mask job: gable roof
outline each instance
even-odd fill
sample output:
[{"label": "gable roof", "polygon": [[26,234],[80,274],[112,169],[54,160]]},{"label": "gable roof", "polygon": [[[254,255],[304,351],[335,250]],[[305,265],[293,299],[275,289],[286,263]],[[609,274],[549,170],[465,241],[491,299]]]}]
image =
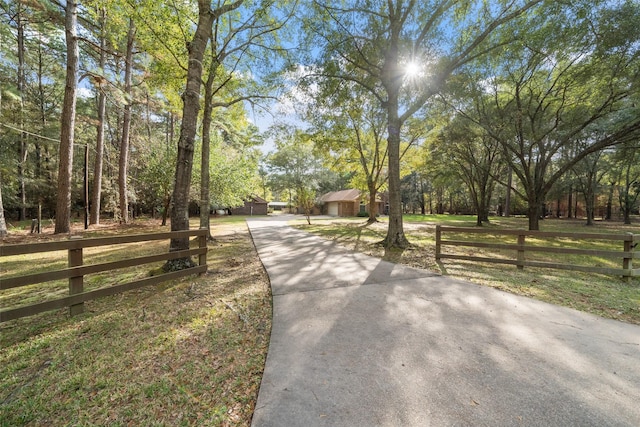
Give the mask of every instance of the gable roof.
[{"label": "gable roof", "polygon": [[256,195],[252,195],[248,198],[251,199],[254,203],[263,204],[267,204],[267,201],[260,197]]},{"label": "gable roof", "polygon": [[360,190],[354,189],[346,189],[348,190],[343,190],[332,192],[327,193],[320,198],[320,202],[346,202],[344,201],[352,202],[356,201],[360,198],[361,194]]}]

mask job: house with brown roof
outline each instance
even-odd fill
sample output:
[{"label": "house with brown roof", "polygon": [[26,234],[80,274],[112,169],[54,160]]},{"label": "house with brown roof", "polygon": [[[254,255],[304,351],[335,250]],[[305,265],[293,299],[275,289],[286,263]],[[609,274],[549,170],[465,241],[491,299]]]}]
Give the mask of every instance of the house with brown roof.
[{"label": "house with brown roof", "polygon": [[320,197],[320,202],[322,205],[322,211],[325,215],[347,217],[350,216],[356,216],[360,210],[361,198],[361,192],[356,189],[346,189],[348,190],[343,190],[327,193]]}]

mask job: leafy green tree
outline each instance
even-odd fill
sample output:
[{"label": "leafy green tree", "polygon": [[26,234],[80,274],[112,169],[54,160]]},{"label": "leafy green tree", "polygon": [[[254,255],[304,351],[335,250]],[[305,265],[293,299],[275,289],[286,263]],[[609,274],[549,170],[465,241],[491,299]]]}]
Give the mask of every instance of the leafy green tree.
[{"label": "leafy green tree", "polygon": [[139,190],[143,201],[151,210],[153,217],[156,212],[160,212],[162,216],[162,226],[166,225],[168,215],[170,211],[171,195],[173,185],[172,178],[175,170],[176,152],[176,147],[172,142],[162,147],[148,147],[148,151],[145,149],[146,166],[141,172],[139,176]]},{"label": "leafy green tree", "polygon": [[[640,61],[637,32],[618,39],[614,45],[606,36],[613,30],[613,23],[607,18],[611,13],[622,21],[637,20],[638,13],[630,14],[626,5],[618,9],[590,9],[583,19],[576,18],[570,27],[556,21],[531,33],[529,38],[509,46],[505,59],[493,65],[485,62],[487,73],[472,92],[476,94],[475,112],[466,115],[484,128],[493,139],[501,144],[506,160],[521,183],[517,192],[528,204],[529,229],[537,230],[546,198],[553,185],[582,159],[607,147],[637,139],[640,129],[638,109],[633,102],[640,89],[637,79]],[[563,149],[573,154],[567,156],[558,156]]]},{"label": "leafy green tree", "polygon": [[405,247],[409,244],[403,230],[400,191],[400,150],[402,129],[406,124],[442,87],[452,74],[473,60],[493,50],[506,42],[491,36],[497,29],[542,4],[542,0],[485,2],[426,2],[404,1],[372,2],[361,0],[353,0],[339,4],[314,2],[311,15],[307,21],[309,33],[317,36],[312,42],[321,48],[321,57],[312,75],[355,82],[370,93],[386,111],[388,150],[390,214],[387,235],[383,243],[388,247]]},{"label": "leafy green tree", "polygon": [[387,156],[388,158],[387,142],[385,136],[386,118],[384,110],[380,109],[375,100],[367,99],[368,94],[356,85],[344,82],[329,81],[326,87],[314,94],[314,102],[307,114],[309,120],[315,124],[314,140],[318,148],[327,154],[334,169],[347,171],[352,174],[351,183],[354,187],[367,190],[369,203],[369,223],[377,222],[377,195],[386,184],[388,178]]},{"label": "leafy green tree", "polygon": [[258,166],[259,188],[259,193],[261,197],[265,200],[272,200],[273,198],[271,193],[271,189],[269,188],[268,177],[268,171],[263,161],[261,161]]},{"label": "leafy green tree", "polygon": [[[256,129],[246,122],[243,108],[239,104],[226,109],[217,109],[217,114],[212,121],[213,127],[210,142],[209,158],[207,162],[201,160],[200,165],[208,164],[208,170],[206,174],[196,166],[192,188],[192,200],[198,200],[200,205],[201,229],[203,216],[209,217],[210,208],[222,209],[241,206],[248,197],[256,193],[259,186],[258,167],[261,154],[254,146],[260,141]],[[205,155],[204,150],[205,146],[203,143],[202,150],[196,152],[196,157]],[[207,201],[202,200],[203,188],[207,188]],[[206,177],[209,181],[206,186],[200,181]]]},{"label": "leafy green tree", "polygon": [[465,184],[469,192],[477,217],[477,226],[482,226],[483,222],[489,222],[489,212],[496,183],[496,177],[504,176],[505,170],[505,164],[502,158],[502,147],[480,127],[459,116],[451,120],[437,133],[433,142],[434,149],[443,151],[444,156],[449,160],[445,162],[452,170]]},{"label": "leafy green tree", "polygon": [[127,32],[125,56],[124,87],[125,104],[123,109],[122,134],[120,141],[119,166],[118,174],[119,204],[120,219],[124,224],[128,223],[129,208],[128,191],[128,175],[130,146],[131,120],[133,99],[132,94],[133,68],[133,59],[136,28],[134,21],[130,18]]},{"label": "leafy green tree", "polygon": [[[135,3],[106,0],[89,0],[78,7],[79,79],[82,87],[78,94],[76,119],[72,152],[87,142],[97,147],[89,152],[94,157],[91,223],[98,223],[101,210],[118,215],[119,196],[124,196],[134,215],[145,209],[154,209],[156,205],[147,194],[147,184],[139,178],[148,177],[149,153],[164,153],[164,142],[173,140],[173,127],[182,121],[180,110],[188,65],[188,49],[196,27],[190,25],[198,12],[194,2],[180,3],[155,2],[144,0]],[[47,2],[0,2],[1,71],[10,78],[1,82],[6,108],[0,109],[1,123],[11,127],[0,135],[3,153],[2,168],[12,172],[3,176],[4,204],[9,213],[20,213],[42,202],[52,215],[58,198],[56,172],[60,158],[57,152],[60,138],[62,94],[66,53],[63,38],[51,36],[59,33],[64,23],[64,5]],[[224,108],[235,97],[243,96],[242,86],[257,87],[250,72],[255,64],[256,52],[237,50],[217,75],[214,87],[216,107]],[[76,154],[70,162],[70,211],[77,210],[84,195],[78,190],[83,163]],[[218,30],[218,43],[229,42],[225,38],[241,19],[249,18],[254,22],[257,14],[236,9]],[[265,7],[264,11],[272,11],[264,1],[239,1],[245,9]],[[24,54],[21,61],[18,57],[18,27],[24,28]],[[136,29],[134,49],[126,48],[128,28]],[[93,84],[96,100],[94,106],[85,89],[87,83]],[[282,24],[269,21],[268,13],[262,13],[259,18],[275,27]],[[220,85],[230,76],[235,83],[222,90]],[[120,147],[125,131],[129,136],[129,147]],[[18,75],[24,75],[25,79],[18,92]],[[19,10],[21,25],[17,25],[15,14]],[[127,185],[126,189],[118,189],[118,181]],[[133,61],[126,58],[127,50],[133,54]],[[266,41],[260,48],[275,46]],[[236,105],[244,107],[242,100],[238,98]],[[170,169],[173,162],[165,162],[165,167]],[[128,73],[127,64],[133,65]]]},{"label": "leafy green tree", "polygon": [[[240,145],[236,142],[230,142],[221,131],[213,136],[210,157],[210,169],[209,180],[210,193],[208,202],[200,206],[200,210],[209,209],[227,209],[241,206],[254,195],[258,194],[260,179],[257,172],[260,159],[262,154],[259,149]],[[193,195],[192,200],[199,200],[197,190],[202,188],[200,178],[204,175],[200,174],[194,177]]]},{"label": "leafy green tree", "polygon": [[[90,210],[90,224],[95,225],[100,223],[101,200],[102,188],[102,179],[104,159],[105,128],[106,116],[106,94],[102,87],[106,84],[106,77],[97,75],[94,79],[98,98],[96,115],[97,125],[92,187]],[[107,12],[105,7],[99,7],[96,11],[98,26],[99,51],[98,56],[98,70],[104,70],[106,66],[107,20]]]},{"label": "leafy green tree", "polygon": [[402,178],[401,183],[401,196],[405,213],[409,212],[416,215],[418,208],[423,215],[426,208],[425,203],[425,189],[424,182],[421,175],[416,170],[410,174]]},{"label": "leafy green tree", "polygon": [[[226,3],[212,11],[209,1],[198,0],[198,19],[193,38],[188,46],[189,54],[186,89],[183,96],[184,102],[178,147],[176,168],[172,198],[173,204],[171,216],[171,231],[189,230],[188,207],[195,141],[200,103],[200,95],[202,79],[204,54],[211,35],[213,22],[221,15],[237,9],[242,5],[243,1],[239,0],[232,3]],[[170,245],[170,251],[185,250],[189,248],[189,238],[172,238]],[[178,265],[184,265],[186,260],[166,263],[168,269],[182,268]],[[190,265],[190,261],[185,263]]]},{"label": "leafy green tree", "polygon": [[306,134],[299,130],[293,130],[282,128],[277,131],[276,151],[267,156],[266,163],[269,170],[270,182],[272,188],[280,193],[288,194],[288,201],[292,203],[297,190],[303,188],[316,190],[321,176],[324,169],[321,158],[315,154],[313,141]]},{"label": "leafy green tree", "polygon": [[[154,215],[155,206],[137,184],[136,175],[145,174],[145,159],[140,157],[152,149],[165,152],[162,142],[173,141],[173,130],[181,102],[179,94],[183,90],[187,59],[186,47],[191,30],[180,29],[180,25],[191,21],[194,13],[193,4],[172,4],[144,1],[134,3],[100,0],[85,8],[86,20],[96,24],[86,24],[89,30],[82,40],[86,46],[85,50],[84,74],[94,85],[96,96],[96,143],[91,206],[91,223],[98,223],[103,198],[109,203],[104,208],[127,222],[129,214],[148,207]],[[118,165],[117,173],[114,177],[113,163]],[[174,164],[175,160],[164,164]],[[106,179],[103,183],[103,172]]]},{"label": "leafy green tree", "polygon": [[586,215],[586,226],[592,226],[595,215],[595,204],[598,187],[610,167],[605,160],[604,151],[599,151],[586,156],[571,169],[576,179],[577,188],[583,195],[585,201]]},{"label": "leafy green tree", "polygon": [[[228,109],[246,102],[254,104],[269,97],[270,89],[267,84],[257,84],[253,79],[244,77],[259,67],[265,70],[269,69],[274,51],[278,53],[282,51],[277,34],[292,14],[293,10],[281,10],[286,15],[281,19],[274,19],[275,11],[268,12],[264,9],[276,9],[276,3],[271,1],[254,3],[244,2],[248,10],[241,13],[219,15],[214,22],[208,58],[209,63],[205,87],[202,127],[201,185],[200,196],[200,227],[210,230],[209,213],[209,156],[211,140],[211,134],[215,111],[219,109]],[[251,58],[250,66],[243,58]],[[287,2],[281,2],[286,7]]]},{"label": "leafy green tree", "polygon": [[455,211],[454,202],[454,194],[459,188],[464,188],[465,184],[460,178],[460,174],[456,169],[449,152],[446,150],[447,142],[440,137],[443,123],[434,125],[434,131],[428,135],[426,143],[419,148],[416,162],[414,168],[424,182],[423,186],[426,191],[428,198],[429,209],[430,213],[443,214],[447,211],[452,215]]},{"label": "leafy green tree", "polygon": [[301,208],[306,218],[308,224],[311,225],[311,221],[310,217],[313,209],[316,204],[316,194],[314,190],[304,186],[297,189],[296,196],[297,205]]},{"label": "leafy green tree", "polygon": [[635,141],[634,142],[617,147],[615,156],[618,161],[616,170],[617,174],[619,206],[623,214],[623,219],[625,224],[631,224],[631,215],[637,208],[637,204],[640,197],[640,149]]},{"label": "leafy green tree", "polygon": [[[26,218],[34,205],[45,202],[50,212],[55,204],[55,173],[50,173],[56,166],[55,151],[59,142],[60,128],[59,114],[64,76],[64,58],[61,52],[65,39],[49,35],[59,30],[62,21],[54,9],[51,14],[44,11],[37,5],[20,2],[10,2],[0,1],[0,55],[3,59],[0,71],[3,75],[2,86],[5,97],[5,107],[0,113],[4,129],[1,148],[11,154],[5,159],[15,170],[5,177],[5,206],[17,213],[20,220]],[[18,195],[19,202],[14,202],[13,193]],[[15,181],[8,176],[16,176]]]}]

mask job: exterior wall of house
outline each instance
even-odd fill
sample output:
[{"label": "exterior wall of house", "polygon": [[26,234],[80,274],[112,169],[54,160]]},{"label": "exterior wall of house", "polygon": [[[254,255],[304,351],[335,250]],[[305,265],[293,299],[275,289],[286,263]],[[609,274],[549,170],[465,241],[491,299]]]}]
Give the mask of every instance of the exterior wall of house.
[{"label": "exterior wall of house", "polygon": [[250,201],[245,201],[244,206],[239,207],[231,209],[232,214],[239,215],[267,215],[267,203],[258,203],[252,200]]},{"label": "exterior wall of house", "polygon": [[[368,203],[362,204],[363,196],[366,200],[366,195],[357,190],[352,189],[350,190],[343,190],[336,192],[330,192],[321,197],[321,209],[323,214],[333,216],[348,217],[357,215],[369,211],[369,207]],[[377,214],[384,215],[388,215],[387,202],[387,195],[384,193],[379,193],[376,198]]]},{"label": "exterior wall of house", "polygon": [[[322,209],[322,213],[326,215],[344,217],[350,217],[357,216],[361,209],[360,200],[354,201],[330,202],[325,203]],[[385,214],[385,202],[377,202],[378,214]],[[368,204],[363,206],[367,212],[369,208]]]},{"label": "exterior wall of house", "polygon": [[356,216],[359,210],[359,204],[358,200],[353,202],[340,202],[339,205],[339,216],[343,217],[347,217]]},{"label": "exterior wall of house", "polygon": [[359,202],[343,201],[341,202],[330,202],[326,203],[324,207],[323,212],[328,215],[333,216],[345,217],[356,216],[359,210]]}]

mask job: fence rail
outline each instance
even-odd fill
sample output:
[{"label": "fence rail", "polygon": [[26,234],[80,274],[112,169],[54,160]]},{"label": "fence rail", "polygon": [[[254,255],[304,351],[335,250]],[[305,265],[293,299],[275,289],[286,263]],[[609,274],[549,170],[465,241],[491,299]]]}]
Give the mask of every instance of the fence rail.
[{"label": "fence rail", "polygon": [[[587,272],[621,276],[628,280],[632,277],[640,276],[640,268],[633,269],[633,259],[640,259],[640,252],[634,251],[640,239],[640,235],[635,235],[631,233],[618,234],[575,233],[514,230],[477,229],[462,227],[451,227],[437,225],[436,230],[436,260],[447,259],[454,259],[481,262],[515,265],[522,270],[525,266]],[[526,260],[525,252],[534,252],[556,254],[566,254],[592,256],[607,258],[622,259],[622,268],[602,267],[532,260]],[[588,241],[617,241],[623,243],[621,250],[611,250],[585,249],[566,247],[535,246],[526,244],[526,237],[533,237],[539,239],[566,238]],[[469,247],[514,251],[515,259],[507,259],[492,257],[465,255],[442,253],[442,246]],[[492,235],[517,236],[517,244],[494,243],[462,240],[446,240],[442,238],[442,233],[464,233],[470,235]]]},{"label": "fence rail", "polygon": [[[71,315],[82,313],[84,309],[84,302],[98,298],[168,281],[192,274],[201,274],[207,272],[207,229],[194,230],[123,236],[92,238],[74,238],[64,241],[24,244],[4,245],[0,246],[0,258],[12,256],[66,250],[68,254],[68,268],[0,279],[0,291],[35,284],[45,283],[51,281],[69,279],[69,296],[37,303],[0,309],[0,323],[50,310],[69,307]],[[129,258],[118,261],[84,265],[83,260],[83,248],[118,245],[176,238],[187,238],[193,236],[198,236],[198,248],[170,252],[154,255]],[[167,260],[190,257],[198,255],[198,265],[190,268],[89,291],[84,291],[84,276],[91,274]]]}]

